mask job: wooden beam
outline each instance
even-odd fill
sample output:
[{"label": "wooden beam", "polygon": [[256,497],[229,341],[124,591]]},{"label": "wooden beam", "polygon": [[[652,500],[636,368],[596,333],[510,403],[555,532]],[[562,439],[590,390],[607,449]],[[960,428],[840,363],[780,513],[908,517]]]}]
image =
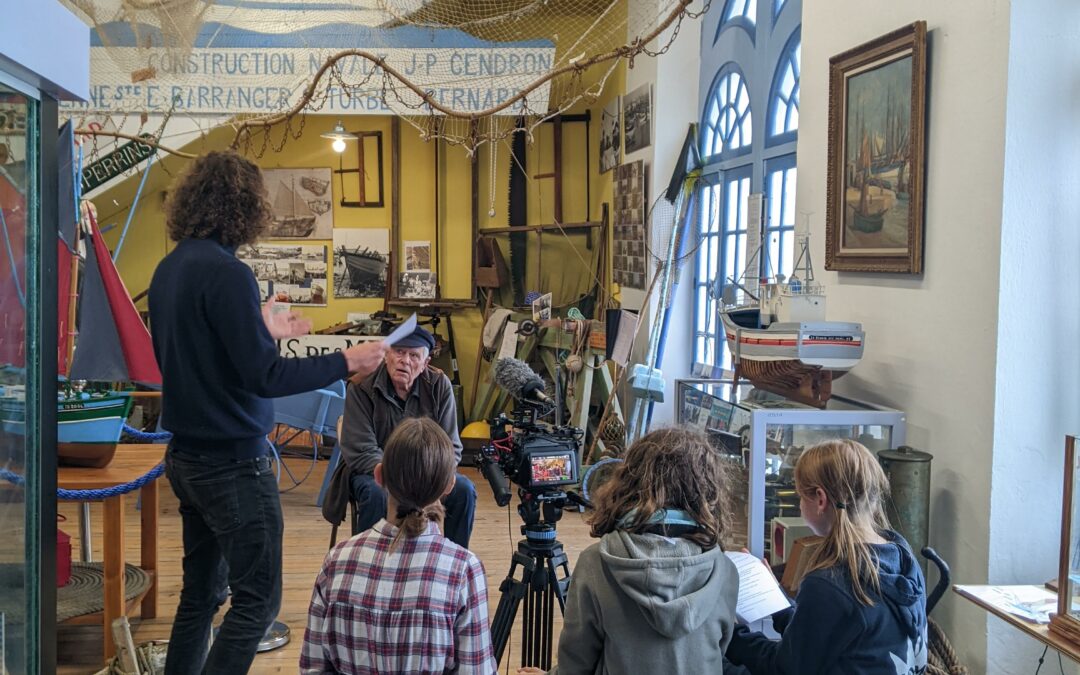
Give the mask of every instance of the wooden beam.
[{"label": "wooden beam", "polygon": [[527,226],[523,226],[500,228],[485,228],[480,230],[480,235],[519,233],[535,231],[582,230],[589,230],[601,227],[603,223],[590,221],[591,222],[579,223],[550,224]]},{"label": "wooden beam", "polygon": [[[401,168],[400,164],[401,144],[400,117],[394,116],[391,121],[391,251],[401,245]],[[387,285],[391,290],[391,297],[396,297],[398,293],[397,284],[397,271],[395,263],[390,265],[390,278]]]},{"label": "wooden beam", "polygon": [[560,114],[554,117],[553,138],[553,162],[554,184],[553,188],[554,196],[554,200],[553,213],[555,221],[560,224],[563,220],[563,187],[562,164],[562,118]]}]

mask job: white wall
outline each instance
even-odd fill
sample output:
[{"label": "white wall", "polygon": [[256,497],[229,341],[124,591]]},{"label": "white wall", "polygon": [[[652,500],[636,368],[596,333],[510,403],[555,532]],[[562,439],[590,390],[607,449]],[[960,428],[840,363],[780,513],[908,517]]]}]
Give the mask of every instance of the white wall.
[{"label": "white wall", "polygon": [[[635,60],[635,68],[627,70],[626,92],[648,83],[653,85],[653,102],[652,145],[624,156],[623,162],[643,161],[647,170],[646,201],[650,206],[666,188],[676,164],[689,124],[698,120],[698,84],[701,20],[685,19],[668,52],[655,58],[643,57]],[[692,322],[674,315],[669,326],[662,368],[666,384],[665,402],[655,406],[652,427],[674,424],[674,378],[689,377],[692,337]],[[691,307],[692,296],[693,266],[692,261],[684,266],[674,303],[676,307]],[[643,320],[635,346],[635,363],[644,361],[653,313],[656,309],[654,303],[644,311],[650,320]],[[660,4],[655,0],[631,0],[629,12],[650,12],[655,15]],[[656,41],[653,48],[667,44],[673,29],[669,27]],[[654,240],[650,244],[655,251],[664,251],[668,243]],[[700,11],[702,2],[698,0],[691,5],[690,11]],[[624,396],[625,406],[631,411],[634,400]],[[659,291],[659,283],[653,294],[654,300]]]},{"label": "white wall", "polygon": [[54,0],[33,0],[4,3],[3,19],[0,23],[0,69],[6,70],[27,83],[61,100],[87,99],[89,95],[89,49],[90,29],[67,9]]},{"label": "white wall", "polygon": [[[1005,89],[1010,4],[1005,0],[910,0],[904,3],[858,0],[817,0],[804,7],[797,202],[798,212],[810,211],[814,258],[824,261],[829,57],[921,18],[929,23],[929,58],[925,270],[921,277],[819,272],[829,291],[829,319],[861,321],[868,336],[863,362],[835,385],[836,391],[885,404],[908,412],[908,443],[934,454],[930,542],[951,563],[956,583],[986,583],[989,573],[991,468],[993,462],[1000,238],[1004,165]],[[965,663],[976,673],[985,672],[987,614],[950,593],[935,612]]]},{"label": "white wall", "polygon": [[[1080,371],[1080,277],[1075,272],[1080,246],[1080,125],[1077,120],[1080,101],[1076,73],[1080,72],[1080,5],[1073,0],[1027,0],[1013,3],[1010,26],[1001,241],[996,381],[990,531],[989,578],[992,583],[1033,583],[1056,577],[1059,544],[1064,434],[1080,434],[1080,390],[1076,378]],[[1032,640],[1018,641],[1015,629],[993,619],[989,633],[988,660],[999,673],[1031,672],[1042,647]]]}]

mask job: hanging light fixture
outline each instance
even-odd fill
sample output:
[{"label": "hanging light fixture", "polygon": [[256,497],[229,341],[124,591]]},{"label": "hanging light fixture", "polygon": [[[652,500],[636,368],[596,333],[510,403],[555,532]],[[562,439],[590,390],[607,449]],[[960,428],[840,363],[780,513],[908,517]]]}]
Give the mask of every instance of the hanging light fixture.
[{"label": "hanging light fixture", "polygon": [[344,127],[341,120],[339,118],[333,130],[321,134],[322,138],[332,139],[332,149],[337,153],[342,153],[346,148],[346,141],[356,140],[358,136],[347,131]]}]

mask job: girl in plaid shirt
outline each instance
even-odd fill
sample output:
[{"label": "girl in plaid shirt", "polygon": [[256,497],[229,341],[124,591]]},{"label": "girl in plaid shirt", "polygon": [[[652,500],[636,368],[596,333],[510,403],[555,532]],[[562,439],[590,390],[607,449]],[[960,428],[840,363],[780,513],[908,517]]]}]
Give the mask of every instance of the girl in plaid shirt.
[{"label": "girl in plaid shirt", "polygon": [[456,466],[453,443],[439,425],[427,418],[409,418],[399,424],[386,443],[381,463],[375,467],[374,478],[388,493],[387,516],[371,529],[337,545],[327,556],[314,586],[300,662],[300,673],[391,674],[496,673],[488,623],[486,581],[483,566],[476,556],[445,538],[439,530],[445,514],[440,500],[454,487]]}]

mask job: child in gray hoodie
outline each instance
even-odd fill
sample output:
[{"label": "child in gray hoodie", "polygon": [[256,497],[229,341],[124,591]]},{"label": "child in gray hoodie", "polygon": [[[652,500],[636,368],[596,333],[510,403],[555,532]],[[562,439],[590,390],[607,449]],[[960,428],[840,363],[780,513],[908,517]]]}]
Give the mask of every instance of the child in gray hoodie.
[{"label": "child in gray hoodie", "polygon": [[[722,655],[732,636],[739,581],[736,568],[722,551],[728,490],[725,462],[702,434],[682,429],[664,429],[652,432],[632,445],[610,481],[601,488],[594,500],[595,510],[588,516],[592,535],[602,539],[581,552],[569,587],[556,667],[550,672],[565,675],[648,673],[682,674],[722,672]],[[535,668],[521,668],[517,673],[534,674],[543,672]]]}]

